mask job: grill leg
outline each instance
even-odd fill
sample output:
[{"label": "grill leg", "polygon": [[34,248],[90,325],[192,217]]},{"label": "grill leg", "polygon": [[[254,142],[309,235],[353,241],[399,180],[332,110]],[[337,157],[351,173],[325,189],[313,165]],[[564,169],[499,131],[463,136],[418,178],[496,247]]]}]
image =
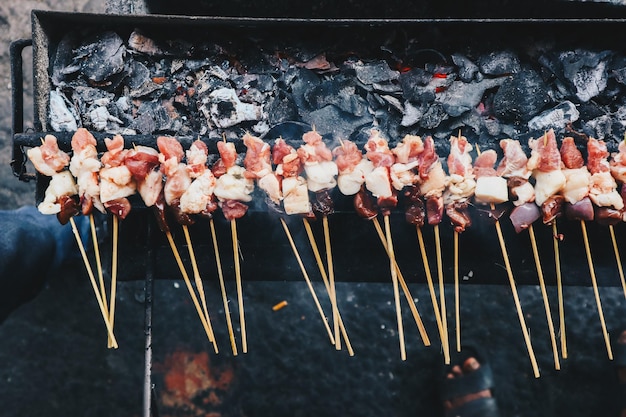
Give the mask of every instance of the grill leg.
[{"label": "grill leg", "polygon": [[145,287],[145,357],[144,380],[143,403],[143,417],[158,417],[158,413],[154,388],[152,381],[152,310],[154,282],[155,250],[152,238],[152,225],[148,222],[147,229],[147,237],[148,261],[146,264]]}]

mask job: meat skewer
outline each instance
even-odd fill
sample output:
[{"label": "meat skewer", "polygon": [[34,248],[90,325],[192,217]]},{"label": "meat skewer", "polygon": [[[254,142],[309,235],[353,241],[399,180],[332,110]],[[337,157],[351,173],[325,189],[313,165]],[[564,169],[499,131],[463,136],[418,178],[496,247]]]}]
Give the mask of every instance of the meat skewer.
[{"label": "meat skewer", "polygon": [[[621,195],[623,200],[626,189],[623,183],[626,183],[626,136],[625,139],[619,144],[617,153],[613,155],[613,158],[610,163],[610,169],[613,176],[621,185]],[[626,299],[626,281],[622,265],[620,253],[618,249],[617,242],[615,235],[614,226],[610,222],[609,226],[609,230],[616,260],[621,283],[625,297]],[[622,213],[622,221],[626,220],[626,219]]]},{"label": "meat skewer", "polygon": [[[101,297],[105,308],[105,313],[109,316],[108,306],[101,259],[94,218],[92,211],[94,206],[104,213],[104,207],[101,202],[100,197],[100,186],[98,174],[102,165],[98,159],[96,146],[97,142],[94,136],[85,128],[79,128],[72,137],[71,144],[73,154],[70,160],[69,169],[72,174],[76,179],[82,214],[89,216],[90,229]],[[110,346],[110,338],[108,343]]]},{"label": "meat skewer", "polygon": [[[607,158],[609,154],[603,141],[591,138],[587,142],[588,157],[587,166],[591,175],[589,193],[589,197],[598,207],[608,207],[612,206],[619,211],[623,208],[623,202],[620,195],[616,190],[617,185],[610,173],[609,165]],[[594,267],[591,252],[586,226],[586,218],[579,217],[591,279],[597,308],[609,360],[613,360],[613,355],[610,340],[605,321]]]},{"label": "meat skewer", "polygon": [[459,279],[459,234],[464,231],[467,226],[471,225],[471,220],[467,212],[468,201],[474,193],[476,183],[474,177],[470,153],[473,148],[460,131],[458,137],[450,137],[450,152],[447,162],[449,173],[449,181],[443,196],[443,201],[454,228],[453,240],[454,284],[456,343],[457,352],[461,352],[460,298]]},{"label": "meat skewer", "polygon": [[[180,198],[189,187],[192,182],[185,165],[181,162],[184,155],[182,146],[174,137],[161,136],[157,138],[157,145],[160,151],[159,160],[161,163],[161,170],[166,176],[166,182],[164,187],[162,196],[164,201],[157,201],[157,207],[167,204],[171,207],[175,207],[180,204]],[[209,340],[213,345],[216,352],[218,351],[211,325],[209,323],[195,293],[189,277],[174,240],[168,225],[163,217],[160,222],[159,225],[165,234],[182,276],[207,336]]]},{"label": "meat skewer", "polygon": [[[336,147],[333,151],[339,172],[337,183],[342,194],[349,196],[354,194],[355,208],[359,215],[367,220],[371,220],[386,252],[388,253],[386,237],[377,218],[377,211],[364,208],[365,203],[371,201],[363,188],[365,181],[365,176],[374,169],[373,163],[365,157],[352,141],[341,141],[341,146]],[[418,310],[398,264],[394,262],[400,286],[401,286],[425,346],[430,346],[430,341]],[[393,167],[399,168],[391,181],[396,189],[402,189],[405,183],[412,175],[409,171],[414,164],[408,164],[402,167],[397,162]],[[405,149],[396,147],[392,152],[397,151],[408,156],[408,145]]]},{"label": "meat skewer", "polygon": [[[424,150],[424,144],[420,136],[408,135],[391,151],[395,154],[397,163],[392,166],[392,173],[394,173],[396,178],[401,178],[404,180],[400,182],[401,187],[395,186],[397,179],[394,183],[394,188],[399,189],[404,189],[404,195],[406,199],[405,217],[408,222],[415,225],[421,254],[426,276],[431,299],[444,354],[444,362],[449,363],[450,359],[449,350],[446,346],[446,335],[442,321],[441,313],[434,286],[428,259],[426,253],[422,230],[425,220],[426,214],[419,185],[420,177],[413,178],[411,169],[419,165],[419,158]],[[396,171],[404,165],[401,176]]]},{"label": "meat skewer", "polygon": [[[270,159],[270,145],[257,138],[247,134],[244,138],[244,144],[249,148],[244,161],[247,171],[256,178],[260,188],[265,189],[269,203],[278,208],[283,198],[280,185],[280,179],[284,182],[285,178],[292,178],[298,175],[302,168],[296,151],[280,138],[275,141],[275,149],[273,153],[277,167],[277,173],[272,172],[272,167]],[[308,287],[329,336],[331,343],[335,345],[334,337],[315,291],[294,241],[286,221],[281,217],[281,223]],[[304,205],[306,214],[310,213],[310,205]],[[287,157],[291,155],[296,156],[295,160]],[[344,328],[342,332],[347,340]],[[349,351],[354,354],[349,345]],[[287,163],[287,169],[284,168]]]},{"label": "meat skewer", "polygon": [[47,135],[42,142],[42,146],[30,148],[27,152],[29,158],[39,173],[51,177],[51,181],[46,190],[44,199],[38,206],[39,211],[45,214],[56,214],[59,221],[63,224],[70,222],[84,264],[93,290],[113,348],[118,348],[118,344],[97,284],[94,274],[73,216],[79,213],[76,202],[72,197],[78,193],[78,188],[70,172],[65,169],[70,163],[70,156],[59,149],[56,137],[52,135]]},{"label": "meat skewer", "polygon": [[[495,210],[495,204],[499,202],[504,202],[508,197],[508,191],[506,188],[506,182],[503,178],[498,176],[493,168],[497,156],[494,150],[488,150],[481,154],[477,146],[478,157],[475,161],[474,168],[474,172],[477,178],[477,182],[475,194],[477,198],[477,202],[489,204],[492,210]],[[518,317],[533,370],[535,378],[540,377],[537,361],[533,350],[518,294],[515,281],[509,259],[499,219],[495,218],[495,226],[500,246],[515,304]],[[504,181],[504,193],[502,193],[502,182],[497,180],[498,177]]]},{"label": "meat skewer", "polygon": [[540,210],[534,202],[535,196],[533,187],[528,181],[532,173],[527,167],[528,159],[522,149],[519,141],[508,139],[500,141],[500,145],[504,152],[504,157],[499,164],[497,172],[508,180],[508,183],[511,187],[511,194],[518,198],[513,202],[516,206],[509,218],[514,221],[517,213],[523,211],[524,224],[520,225],[514,222],[515,229],[519,234],[524,228],[528,230],[543,300],[553,354],[555,369],[560,370],[559,354],[555,335],[554,326],[538,249],[534,231],[533,224],[541,215]]},{"label": "meat skewer", "polygon": [[326,259],[328,271],[331,305],[333,313],[333,323],[335,346],[337,350],[341,350],[341,342],[339,320],[339,313],[335,283],[335,277],[328,219],[328,215],[334,211],[329,193],[337,184],[335,177],[338,173],[338,169],[332,157],[332,152],[327,147],[318,132],[313,129],[302,136],[304,144],[298,149],[297,153],[304,166],[307,179],[306,181],[308,190],[316,194],[316,202],[313,206],[313,210],[321,214],[326,252]]},{"label": "meat skewer", "polygon": [[389,219],[391,209],[397,205],[397,192],[392,188],[391,173],[391,168],[394,164],[396,158],[389,148],[387,140],[381,136],[378,131],[372,129],[370,137],[365,147],[366,151],[366,156],[374,165],[374,170],[369,173],[365,176],[365,186],[377,200],[377,204],[381,209],[383,215],[385,230],[386,246],[390,261],[390,268],[396,312],[396,316],[400,347],[401,359],[406,361],[406,351],[399,293],[399,285],[394,251]]},{"label": "meat skewer", "polygon": [[237,294],[242,342],[242,352],[247,354],[247,336],[245,318],[240,259],[239,254],[239,246],[236,219],[240,218],[247,212],[248,206],[243,203],[252,200],[251,194],[254,188],[254,184],[252,180],[246,177],[244,168],[236,164],[237,154],[233,143],[229,143],[224,140],[217,143],[221,161],[217,162],[218,168],[223,167],[223,171],[219,173],[215,166],[213,174],[218,178],[214,192],[220,203],[225,218],[230,222]]}]

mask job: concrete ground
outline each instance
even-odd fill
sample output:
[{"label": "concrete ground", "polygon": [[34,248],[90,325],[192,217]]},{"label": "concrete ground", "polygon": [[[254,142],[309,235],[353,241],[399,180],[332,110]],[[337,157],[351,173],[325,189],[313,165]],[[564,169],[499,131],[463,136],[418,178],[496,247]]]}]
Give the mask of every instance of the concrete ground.
[{"label": "concrete ground", "polygon": [[[244,286],[249,352],[235,357],[230,350],[217,279],[207,270],[206,290],[220,352],[216,355],[207,341],[184,284],[176,276],[155,282],[153,335],[155,389],[160,416],[442,416],[438,381],[441,376],[442,357],[428,290],[425,284],[409,284],[433,345],[425,348],[405,302],[403,308],[408,360],[400,360],[391,283],[340,283],[337,288],[340,309],[356,355],[351,357],[331,346],[304,281],[247,281]],[[83,266],[77,262],[49,281],[37,298],[16,310],[0,327],[0,417],[81,415],[86,416],[140,416],[142,411],[144,328],[144,283],[140,281],[120,282],[115,326],[120,348],[114,351],[106,348],[106,333]],[[607,357],[591,287],[570,285],[565,288],[567,331],[569,358],[561,361],[561,371],[555,371],[539,286],[520,285],[519,294],[542,376],[534,379],[508,284],[504,280],[487,286],[463,282],[461,296],[462,343],[480,345],[490,358],[495,372],[496,393],[503,416],[566,416],[616,415],[617,388],[614,367]],[[95,1],[5,0],[0,8],[0,210],[34,203],[33,186],[17,182],[10,172],[10,107],[7,41],[28,36],[30,8],[103,12],[103,5]],[[624,294],[619,286],[603,286],[600,291],[608,328],[621,328],[625,311]],[[311,273],[318,294],[324,294],[318,276]],[[551,285],[549,292],[555,317],[556,291]],[[289,305],[276,312],[271,307],[284,299]],[[254,265],[244,264],[244,277],[254,271]],[[447,284],[448,306],[452,306],[452,287]],[[420,275],[418,262],[406,275]],[[234,282],[228,280],[228,294],[234,294]],[[447,311],[452,334],[454,315]],[[236,331],[239,351],[241,333]]]}]

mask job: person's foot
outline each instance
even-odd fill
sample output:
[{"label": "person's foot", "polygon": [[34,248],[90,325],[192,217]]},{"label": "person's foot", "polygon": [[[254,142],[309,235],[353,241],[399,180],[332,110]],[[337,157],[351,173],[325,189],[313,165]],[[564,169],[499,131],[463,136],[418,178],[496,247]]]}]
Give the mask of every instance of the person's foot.
[{"label": "person's foot", "polygon": [[[481,398],[492,398],[491,389],[485,389],[474,393],[471,393],[444,401],[444,407],[447,412],[459,408],[465,404]],[[452,367],[451,371],[446,376],[447,379],[462,378],[480,369],[480,364],[477,359],[473,357],[470,357],[463,362],[462,366],[456,365]],[[626,377],[626,369],[624,374]]]},{"label": "person's foot", "polygon": [[497,405],[492,393],[493,383],[491,370],[488,364],[473,349],[467,349],[451,365],[446,368],[443,384],[443,404],[446,417],[455,416],[461,417],[470,416],[495,417],[499,416]]}]

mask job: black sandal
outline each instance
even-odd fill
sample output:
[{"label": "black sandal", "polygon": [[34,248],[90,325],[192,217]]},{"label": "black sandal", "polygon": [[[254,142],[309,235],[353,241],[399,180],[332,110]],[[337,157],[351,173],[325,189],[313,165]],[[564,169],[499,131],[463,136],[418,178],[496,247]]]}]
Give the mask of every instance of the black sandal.
[{"label": "black sandal", "polygon": [[[450,401],[475,393],[489,389],[493,396],[493,380],[492,371],[489,364],[484,357],[477,349],[470,347],[465,347],[462,352],[456,354],[451,360],[451,365],[447,365],[444,370],[442,386],[443,402]],[[458,407],[453,408],[445,412],[445,417],[498,417],[500,416],[496,401],[493,397],[475,399],[467,402]],[[446,376],[452,372],[452,367],[457,365],[462,368],[465,361],[470,357],[474,357],[480,364],[480,368],[470,373],[459,376],[450,379]],[[626,345],[625,347],[625,359],[626,357]]]}]

